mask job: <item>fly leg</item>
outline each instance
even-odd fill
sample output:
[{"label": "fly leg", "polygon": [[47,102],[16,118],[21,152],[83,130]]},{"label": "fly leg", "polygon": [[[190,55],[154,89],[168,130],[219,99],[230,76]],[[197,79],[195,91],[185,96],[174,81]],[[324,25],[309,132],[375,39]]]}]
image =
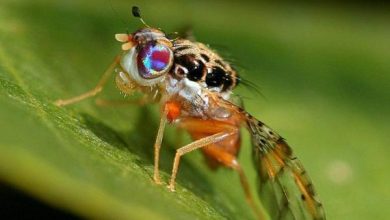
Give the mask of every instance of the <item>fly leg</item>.
[{"label": "fly leg", "polygon": [[[237,125],[220,121],[210,120],[204,120],[189,119],[185,120],[182,120],[180,126],[189,132],[194,139],[199,139],[198,141],[202,140],[200,138],[206,134],[211,134],[219,132],[223,132],[230,134],[211,143],[206,147],[202,148],[202,150],[207,159],[216,163],[216,165],[221,165],[233,169],[238,173],[245,197],[249,205],[259,219],[262,220],[267,219],[263,210],[257,208],[253,195],[252,195],[248,181],[244,172],[236,157],[240,144],[239,139],[239,130]],[[185,147],[178,149],[179,151]],[[172,176],[176,175],[174,172]]]},{"label": "fly leg", "polygon": [[167,124],[167,115],[169,110],[166,106],[164,109],[163,115],[162,113],[161,117],[157,134],[154,146],[154,172],[153,179],[156,184],[161,184],[161,181],[159,173],[159,164],[160,150],[163,137],[166,124]]},{"label": "fly leg", "polygon": [[255,204],[254,198],[250,190],[250,187],[246,176],[241,166],[237,160],[236,156],[233,155],[216,146],[211,146],[213,147],[206,148],[204,149],[204,153],[206,153],[208,157],[210,157],[216,160],[224,166],[230,168],[234,170],[238,173],[240,180],[240,182],[244,192],[246,200],[252,209],[256,214],[258,218],[258,219],[262,220],[266,219],[266,216],[262,210],[258,209],[256,205]]},{"label": "fly leg", "polygon": [[114,71],[115,67],[119,64],[120,58],[119,54],[114,60],[112,64],[109,67],[104,73],[96,86],[92,89],[84,93],[74,97],[67,99],[60,99],[56,100],[54,104],[58,106],[64,106],[78,102],[83,100],[87,98],[95,96],[102,91],[103,88]]},{"label": "fly leg", "polygon": [[194,150],[213,144],[223,140],[236,133],[237,131],[233,130],[230,131],[226,131],[217,133],[213,135],[202,138],[182,147],[178,149],[177,150],[175,156],[174,161],[171,178],[170,181],[169,186],[168,186],[171,191],[175,191],[175,182],[178,170],[181,157],[186,154]]},{"label": "fly leg", "polygon": [[176,152],[173,165],[172,173],[169,185],[170,190],[173,191],[175,190],[175,182],[178,170],[181,157],[186,154],[194,150],[201,148],[206,147],[206,148],[216,143],[224,143],[224,141],[229,139],[235,136],[239,133],[237,127],[231,124],[219,121],[211,120],[204,120],[196,118],[187,118],[182,118],[177,126],[182,129],[187,130],[195,141],[180,148]]}]

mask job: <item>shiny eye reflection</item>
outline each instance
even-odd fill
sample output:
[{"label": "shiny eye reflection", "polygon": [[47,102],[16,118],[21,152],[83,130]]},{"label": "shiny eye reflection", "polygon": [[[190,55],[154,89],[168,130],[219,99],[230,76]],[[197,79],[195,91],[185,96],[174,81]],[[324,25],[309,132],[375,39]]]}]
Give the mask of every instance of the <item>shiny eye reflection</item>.
[{"label": "shiny eye reflection", "polygon": [[142,47],[139,52],[137,58],[137,62],[139,74],[144,78],[148,79],[157,77],[165,73],[170,68],[172,64],[173,54],[169,47],[162,44],[158,44],[150,43]]}]

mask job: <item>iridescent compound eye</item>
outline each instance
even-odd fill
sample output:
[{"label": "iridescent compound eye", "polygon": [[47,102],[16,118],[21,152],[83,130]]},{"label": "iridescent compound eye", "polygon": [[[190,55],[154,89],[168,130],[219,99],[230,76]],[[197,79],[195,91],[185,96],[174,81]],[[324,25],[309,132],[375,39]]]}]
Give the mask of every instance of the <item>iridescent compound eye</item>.
[{"label": "iridescent compound eye", "polygon": [[162,75],[166,73],[172,65],[173,55],[171,49],[167,46],[163,44],[155,43],[149,43],[142,47],[138,54],[137,59],[138,72],[142,78],[149,79],[155,78]]}]

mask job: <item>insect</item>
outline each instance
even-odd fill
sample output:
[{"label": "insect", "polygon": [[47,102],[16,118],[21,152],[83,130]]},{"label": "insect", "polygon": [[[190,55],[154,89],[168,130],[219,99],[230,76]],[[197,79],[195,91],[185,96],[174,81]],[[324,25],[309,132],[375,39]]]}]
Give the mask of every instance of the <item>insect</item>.
[{"label": "insect", "polygon": [[144,94],[143,102],[158,102],[161,107],[161,117],[154,148],[154,182],[161,184],[159,172],[159,155],[165,127],[169,123],[187,131],[194,141],[177,149],[173,164],[172,172],[168,187],[171,191],[175,191],[175,182],[182,156],[200,148],[210,168],[227,167],[237,172],[247,201],[259,219],[266,219],[266,214],[258,210],[254,203],[254,199],[250,191],[248,181],[240,164],[237,159],[240,148],[240,128],[245,127],[249,132],[252,140],[254,164],[259,178],[259,188],[260,198],[268,204],[267,209],[271,219],[325,219],[323,208],[316,196],[312,183],[305,170],[284,139],[268,126],[256,119],[242,108],[231,101],[230,97],[232,90],[240,83],[240,78],[234,68],[213,50],[201,43],[182,38],[171,39],[161,30],[149,26],[142,20],[138,7],[133,7],[133,15],[141,20],[144,26],[133,33],[115,34],[116,39],[122,43],[122,53],[117,57],[104,74],[94,89],[73,98],[62,100],[58,100],[54,103],[59,106],[65,106],[94,96],[101,92],[113,72],[116,72],[116,85],[124,94],[131,94],[137,91]]}]

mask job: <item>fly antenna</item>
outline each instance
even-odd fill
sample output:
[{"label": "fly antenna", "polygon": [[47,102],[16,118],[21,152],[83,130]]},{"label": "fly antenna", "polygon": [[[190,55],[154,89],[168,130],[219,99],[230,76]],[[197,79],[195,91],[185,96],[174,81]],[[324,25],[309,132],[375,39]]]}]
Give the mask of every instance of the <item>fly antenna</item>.
[{"label": "fly antenna", "polygon": [[150,28],[150,26],[146,24],[146,23],[141,16],[141,13],[139,7],[135,6],[133,6],[132,9],[132,15],[135,17],[139,18],[140,20],[145,26]]}]

